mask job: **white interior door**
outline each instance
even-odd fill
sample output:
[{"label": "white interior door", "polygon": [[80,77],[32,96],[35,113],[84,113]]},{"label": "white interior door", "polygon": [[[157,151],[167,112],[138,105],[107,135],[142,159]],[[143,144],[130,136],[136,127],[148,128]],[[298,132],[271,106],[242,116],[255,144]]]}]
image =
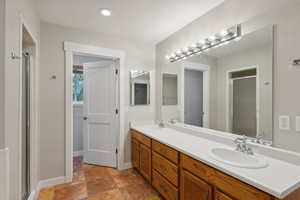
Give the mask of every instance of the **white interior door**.
[{"label": "white interior door", "polygon": [[116,97],[117,76],[115,72],[116,68],[114,61],[104,61],[100,62],[84,64],[84,134],[84,162],[97,165],[112,167],[117,167],[117,157],[116,153],[117,143],[117,125],[116,104],[117,106]]}]

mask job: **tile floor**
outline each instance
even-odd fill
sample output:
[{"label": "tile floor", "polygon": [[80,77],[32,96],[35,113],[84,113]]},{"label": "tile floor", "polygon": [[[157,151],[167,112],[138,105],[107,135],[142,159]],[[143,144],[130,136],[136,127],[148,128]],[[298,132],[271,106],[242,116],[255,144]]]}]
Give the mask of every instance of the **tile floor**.
[{"label": "tile floor", "polygon": [[43,189],[40,192],[38,200],[161,200],[163,199],[144,179],[135,169],[128,169],[123,171],[119,171],[115,169],[91,165],[82,163],[82,157],[74,157],[74,173],[72,182]]}]

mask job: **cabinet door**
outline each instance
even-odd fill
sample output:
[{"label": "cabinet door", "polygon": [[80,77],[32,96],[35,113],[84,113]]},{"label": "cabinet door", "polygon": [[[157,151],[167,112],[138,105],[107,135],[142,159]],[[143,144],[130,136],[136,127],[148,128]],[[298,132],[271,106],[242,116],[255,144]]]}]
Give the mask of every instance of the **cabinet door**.
[{"label": "cabinet door", "polygon": [[131,145],[132,161],[133,167],[137,168],[138,170],[140,167],[140,155],[139,144],[140,146],[139,142],[138,142],[134,139],[132,137]]},{"label": "cabinet door", "polygon": [[217,190],[216,189],[214,196],[215,196],[215,200],[234,200],[232,198],[221,192]]},{"label": "cabinet door", "polygon": [[143,176],[150,182],[151,182],[151,149],[146,146],[142,144],[140,144],[140,171]]},{"label": "cabinet door", "polygon": [[212,186],[211,186],[197,177],[187,171],[183,169],[181,171],[181,183],[180,192],[181,200],[196,200],[194,199],[201,200],[212,200]]}]

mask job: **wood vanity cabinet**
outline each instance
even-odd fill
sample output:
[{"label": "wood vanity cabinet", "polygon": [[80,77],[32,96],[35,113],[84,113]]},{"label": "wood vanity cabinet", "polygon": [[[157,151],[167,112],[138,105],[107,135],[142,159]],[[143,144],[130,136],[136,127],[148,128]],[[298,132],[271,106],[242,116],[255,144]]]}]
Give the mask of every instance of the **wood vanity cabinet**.
[{"label": "wood vanity cabinet", "polygon": [[132,152],[131,150],[132,156],[132,163],[135,168],[150,182],[151,182],[151,162],[152,164],[151,157],[151,139],[135,131],[131,130],[132,137],[131,144]]},{"label": "wood vanity cabinet", "polygon": [[[183,171],[187,171],[204,181],[208,184],[217,189],[224,192],[224,195],[219,195],[219,199],[223,200],[225,197],[225,193],[230,195],[233,199],[240,200],[273,200],[273,197],[266,193],[249,185],[238,180],[215,169],[201,162],[187,156],[183,154],[180,155],[181,163],[181,167]],[[184,186],[180,188],[182,193],[184,187]],[[181,174],[182,177],[185,174]],[[182,181],[181,184],[185,184]],[[227,199],[228,198],[230,199],[228,195]]]},{"label": "wood vanity cabinet", "polygon": [[[218,170],[188,156],[179,152],[172,148],[146,136],[136,131],[131,130],[132,140],[131,139],[132,151],[132,164],[152,185],[166,200],[280,200],[256,188],[241,181]],[[299,189],[282,200],[300,200],[300,189]]]}]

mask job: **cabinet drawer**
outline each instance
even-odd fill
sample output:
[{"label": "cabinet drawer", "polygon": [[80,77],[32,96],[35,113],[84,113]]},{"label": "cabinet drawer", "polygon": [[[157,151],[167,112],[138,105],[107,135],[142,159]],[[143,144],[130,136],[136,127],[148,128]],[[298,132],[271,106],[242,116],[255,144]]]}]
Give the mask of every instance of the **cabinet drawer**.
[{"label": "cabinet drawer", "polygon": [[152,165],[155,170],[156,170],[163,176],[167,179],[173,184],[177,187],[178,187],[178,167],[174,164],[158,154],[154,152],[152,152]]},{"label": "cabinet drawer", "polygon": [[216,190],[214,194],[215,200],[235,200],[231,198],[225,194],[217,190]]},{"label": "cabinet drawer", "polygon": [[192,173],[193,174],[208,182],[210,182],[209,178],[213,172],[213,169],[206,165],[185,155],[183,154],[181,154],[181,164],[182,168],[186,169]]},{"label": "cabinet drawer", "polygon": [[151,139],[149,137],[145,136],[142,134],[134,130],[131,130],[132,137],[141,143],[149,147],[151,147]]},{"label": "cabinet drawer", "polygon": [[235,199],[248,200],[271,200],[274,198],[273,197],[254,187],[240,181],[236,179],[217,170],[215,170],[210,179],[216,187],[225,192],[231,196]]},{"label": "cabinet drawer", "polygon": [[171,161],[176,164],[178,164],[178,155],[179,155],[178,151],[175,150],[169,147],[154,140],[152,142],[152,147],[154,151],[165,157]]},{"label": "cabinet drawer", "polygon": [[157,172],[154,170],[153,169],[152,176],[152,184],[154,188],[156,188],[159,193],[167,200],[178,200],[178,189],[175,187],[165,179]]}]

